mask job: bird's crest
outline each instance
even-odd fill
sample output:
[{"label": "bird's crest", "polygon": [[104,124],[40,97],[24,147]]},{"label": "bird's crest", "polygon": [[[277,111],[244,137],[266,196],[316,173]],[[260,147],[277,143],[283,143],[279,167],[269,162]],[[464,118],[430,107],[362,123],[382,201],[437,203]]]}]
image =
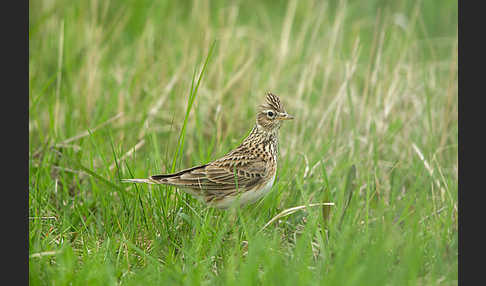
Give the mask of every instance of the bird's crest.
[{"label": "bird's crest", "polygon": [[266,95],[266,102],[260,107],[263,109],[272,109],[279,112],[283,112],[285,111],[281,103],[280,99],[277,95],[270,93],[272,92],[267,92]]}]

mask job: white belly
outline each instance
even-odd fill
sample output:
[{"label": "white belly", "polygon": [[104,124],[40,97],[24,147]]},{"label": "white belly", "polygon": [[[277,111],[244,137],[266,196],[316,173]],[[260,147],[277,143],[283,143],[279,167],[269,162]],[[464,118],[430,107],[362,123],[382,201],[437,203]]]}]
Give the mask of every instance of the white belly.
[{"label": "white belly", "polygon": [[221,208],[227,208],[230,206],[237,200],[239,205],[243,205],[255,202],[256,201],[268,193],[271,189],[273,185],[275,178],[275,174],[266,185],[261,188],[247,191],[234,198],[226,199],[219,202],[216,206],[216,207]]}]

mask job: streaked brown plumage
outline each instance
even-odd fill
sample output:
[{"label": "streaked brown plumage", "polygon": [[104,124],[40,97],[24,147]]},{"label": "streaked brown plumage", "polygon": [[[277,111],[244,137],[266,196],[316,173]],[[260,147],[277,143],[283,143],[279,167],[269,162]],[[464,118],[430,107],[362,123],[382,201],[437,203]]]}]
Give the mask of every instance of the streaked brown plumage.
[{"label": "streaked brown plumage", "polygon": [[183,170],[174,174],[154,175],[147,179],[124,179],[123,182],[162,184],[172,185],[180,188],[203,201],[210,206],[220,208],[227,208],[235,203],[239,205],[255,202],[270,190],[274,182],[277,166],[278,144],[278,132],[283,120],[294,119],[285,110],[278,96],[267,92],[265,103],[259,107],[255,125],[250,133],[238,147],[215,161],[202,165]]}]

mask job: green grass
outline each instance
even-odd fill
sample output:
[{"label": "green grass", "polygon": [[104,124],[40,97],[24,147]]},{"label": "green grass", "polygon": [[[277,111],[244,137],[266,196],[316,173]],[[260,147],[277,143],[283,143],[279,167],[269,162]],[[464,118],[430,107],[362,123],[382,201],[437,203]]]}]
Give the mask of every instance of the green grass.
[{"label": "green grass", "polygon": [[[58,1],[29,1],[29,281],[34,285],[458,285],[458,233],[457,210],[458,170],[457,61],[457,1],[149,1]],[[285,123],[280,132],[280,154],[276,185],[266,197],[254,205],[226,211],[208,208],[187,194],[171,187],[121,184],[119,178],[144,177],[208,162],[237,146],[254,124],[256,106],[262,102],[266,90],[280,95],[288,112],[296,116],[294,121]],[[314,206],[289,214],[262,228],[279,213],[292,207],[332,201],[333,207]]]}]

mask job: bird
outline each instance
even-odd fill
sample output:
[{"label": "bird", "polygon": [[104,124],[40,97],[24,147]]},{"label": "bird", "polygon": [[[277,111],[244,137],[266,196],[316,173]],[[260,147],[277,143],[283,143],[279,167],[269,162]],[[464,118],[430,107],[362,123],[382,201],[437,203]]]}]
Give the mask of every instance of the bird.
[{"label": "bird", "polygon": [[159,184],[175,186],[198,199],[210,207],[221,209],[226,209],[232,206],[242,206],[256,202],[270,191],[274,183],[277,169],[279,130],[283,121],[294,119],[294,116],[288,114],[278,96],[270,92],[266,92],[264,103],[258,106],[255,124],[247,136],[240,145],[220,158],[206,164],[195,166],[170,174],[153,175],[146,179],[121,179],[126,183],[136,183]]}]

